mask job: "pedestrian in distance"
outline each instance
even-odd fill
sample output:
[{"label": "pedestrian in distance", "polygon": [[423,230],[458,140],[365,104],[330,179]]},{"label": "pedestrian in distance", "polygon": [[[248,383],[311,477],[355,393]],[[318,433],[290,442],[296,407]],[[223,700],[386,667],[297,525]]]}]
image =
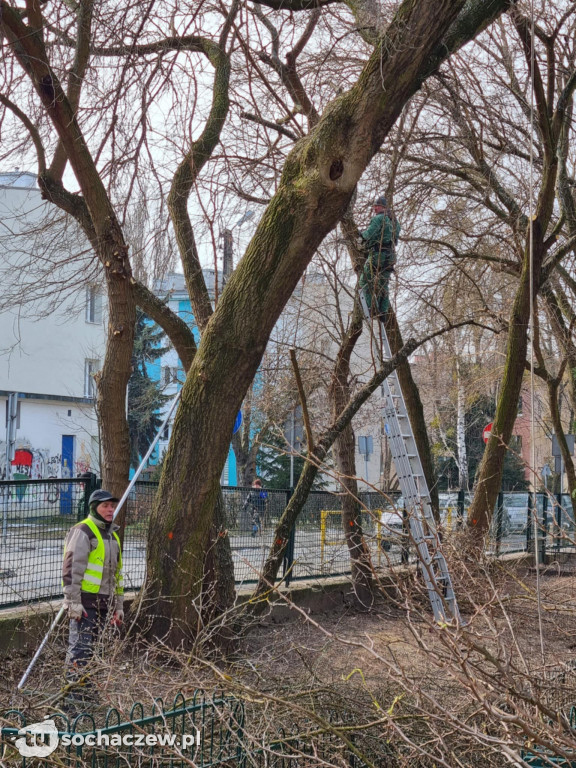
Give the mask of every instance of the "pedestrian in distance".
[{"label": "pedestrian in distance", "polygon": [[268,493],[263,488],[261,479],[257,477],[253,481],[251,489],[244,503],[244,510],[250,513],[252,526],[251,535],[254,539],[261,531],[262,523],[262,519],[265,515],[268,497]]},{"label": "pedestrian in distance", "polygon": [[[107,622],[119,627],[124,620],[123,601],[124,597],[123,584],[121,543],[117,533],[118,527],[112,521],[119,500],[104,489],[93,491],[89,500],[89,516],[71,528],[65,542],[62,575],[65,604],[69,619],[69,640],[67,660],[67,680],[73,684],[86,679],[86,668],[93,655],[95,645]],[[89,695],[83,697],[81,693],[74,692],[72,698],[83,703],[93,697],[93,687],[84,685]]]},{"label": "pedestrian in distance", "polygon": [[389,289],[389,284],[396,260],[396,247],[401,227],[394,214],[387,204],[385,196],[380,196],[375,201],[373,210],[374,214],[367,229],[360,234],[367,256],[359,281],[360,289],[364,291],[365,298],[372,315],[378,317],[384,316],[390,310]]}]

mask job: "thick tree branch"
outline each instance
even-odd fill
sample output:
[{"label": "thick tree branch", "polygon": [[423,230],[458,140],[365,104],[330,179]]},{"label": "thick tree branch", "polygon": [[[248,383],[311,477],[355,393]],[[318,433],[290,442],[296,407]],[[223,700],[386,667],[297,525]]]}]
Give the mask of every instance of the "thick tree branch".
[{"label": "thick tree branch", "polygon": [[[181,161],[174,175],[168,199],[168,206],[183,266],[184,274],[196,321],[201,331],[205,327],[212,313],[212,306],[204,279],[188,209],[188,200],[192,189],[200,172],[211,156],[219,141],[229,110],[229,94],[230,60],[224,46],[225,40],[221,45],[209,44],[204,41],[211,62],[215,68],[211,109],[202,134],[192,145]],[[236,14],[238,5],[235,1],[230,12],[230,20]]]},{"label": "thick tree branch", "polygon": [[308,454],[313,454],[314,450],[314,438],[311,426],[306,396],[296,356],[296,352],[295,349],[290,349],[290,357],[295,377],[301,405],[305,428]]},{"label": "thick tree branch", "polygon": [[131,282],[136,303],[146,314],[150,318],[163,329],[176,351],[186,373],[189,369],[196,352],[196,343],[192,331],[182,318],[181,318],[168,307],[166,303],[149,290],[145,285],[132,278]]}]

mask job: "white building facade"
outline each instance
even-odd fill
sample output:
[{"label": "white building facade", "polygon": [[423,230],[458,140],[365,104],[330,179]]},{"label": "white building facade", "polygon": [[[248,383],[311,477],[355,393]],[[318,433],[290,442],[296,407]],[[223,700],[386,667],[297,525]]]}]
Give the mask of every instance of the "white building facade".
[{"label": "white building facade", "polygon": [[[0,478],[35,479],[51,477],[74,477],[86,471],[99,472],[99,442],[94,400],[95,393],[94,374],[99,370],[104,354],[106,339],[106,321],[105,300],[99,280],[99,269],[89,246],[73,224],[51,205],[43,201],[32,174],[14,172],[0,175],[0,279],[5,289],[0,301],[0,419]],[[8,398],[11,393],[18,393],[14,441],[10,447],[14,458],[8,462]]]}]

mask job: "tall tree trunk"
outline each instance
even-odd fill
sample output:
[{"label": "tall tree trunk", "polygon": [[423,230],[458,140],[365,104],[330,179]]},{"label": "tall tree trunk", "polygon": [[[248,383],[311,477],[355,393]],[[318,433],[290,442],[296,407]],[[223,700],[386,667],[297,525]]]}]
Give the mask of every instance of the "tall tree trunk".
[{"label": "tall tree trunk", "polygon": [[[501,485],[504,460],[516,418],[518,405],[526,362],[528,329],[530,317],[530,257],[526,247],[523,267],[510,318],[504,373],[491,434],[485,449],[478,473],[474,496],[468,514],[468,523],[480,538],[488,529]],[[534,300],[537,294],[539,278],[543,256],[542,232],[535,222],[533,254],[534,264]]]},{"label": "tall tree trunk", "polygon": [[[372,603],[372,566],[369,551],[363,536],[361,507],[358,501],[358,485],[356,477],[355,448],[355,437],[352,424],[348,423],[334,441],[334,459],[340,482],[346,491],[342,500],[342,524],[350,556],[353,588],[358,601],[362,606],[369,607]],[[352,352],[362,332],[363,318],[360,305],[356,301],[350,327],[343,341],[337,356],[329,390],[332,419],[335,422],[350,400],[350,361]]]},{"label": "tall tree trunk", "polygon": [[[128,262],[127,248],[118,229],[114,228],[98,254],[105,265],[109,302],[108,334],[103,365],[97,378],[97,411],[100,421],[103,463],[101,469],[103,487],[119,497],[124,493],[129,480],[130,442],[126,410],[126,391],[132,371],[133,342],[136,319],[135,303],[130,282],[130,266]],[[123,512],[118,522],[123,524]],[[117,267],[118,261],[123,262]]]},{"label": "tall tree trunk", "polygon": [[[369,59],[354,87],[337,97],[308,136],[298,142],[286,160],[278,189],[267,208],[241,262],[231,277],[213,314],[207,324],[185,383],[167,455],[149,533],[147,592],[153,600],[151,634],[162,636],[173,646],[187,641],[194,632],[194,612],[191,605],[199,593],[220,473],[225,461],[236,414],[261,361],[268,338],[282,310],[318,245],[343,215],[359,179],[411,95],[448,54],[478,32],[508,4],[504,0],[468,5],[457,21],[464,0],[423,0],[417,4],[405,0]],[[450,35],[444,36],[454,22]]]},{"label": "tall tree trunk", "polygon": [[[101,469],[104,483],[115,495],[121,495],[128,482],[130,456],[128,427],[125,410],[126,387],[131,374],[131,360],[136,315],[131,285],[131,268],[122,230],[106,190],[76,119],[76,109],[80,92],[80,84],[87,60],[88,50],[82,52],[82,61],[74,64],[74,74],[78,79],[67,95],[49,62],[43,36],[43,21],[39,5],[30,6],[27,16],[23,17],[18,10],[2,0],[0,4],[0,30],[23,70],[27,74],[43,108],[57,133],[59,141],[51,172],[47,171],[43,152],[39,153],[39,176],[52,175],[59,182],[68,159],[81,190],[90,219],[95,250],[105,269],[109,303],[108,335],[104,362],[98,380],[97,410],[100,419],[103,465]],[[88,11],[83,18],[83,35],[89,32],[92,7],[87,4]]]},{"label": "tall tree trunk", "polygon": [[[440,523],[439,512],[439,497],[428,433],[424,414],[424,410],[418,387],[412,376],[410,365],[408,359],[397,368],[397,373],[413,432],[424,474],[429,491],[432,509],[436,521]],[[395,313],[391,309],[387,314],[385,323],[392,354],[396,353],[403,345],[402,337]]]}]

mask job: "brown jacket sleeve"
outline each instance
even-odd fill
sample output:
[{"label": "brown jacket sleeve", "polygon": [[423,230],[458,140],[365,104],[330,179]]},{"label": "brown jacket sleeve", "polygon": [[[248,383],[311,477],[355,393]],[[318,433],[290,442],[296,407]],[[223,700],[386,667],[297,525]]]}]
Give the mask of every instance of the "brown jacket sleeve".
[{"label": "brown jacket sleeve", "polygon": [[66,538],[62,573],[64,594],[66,599],[69,603],[81,603],[81,583],[86,569],[91,548],[91,544],[89,536],[84,532],[80,526],[75,526],[69,532]]}]

